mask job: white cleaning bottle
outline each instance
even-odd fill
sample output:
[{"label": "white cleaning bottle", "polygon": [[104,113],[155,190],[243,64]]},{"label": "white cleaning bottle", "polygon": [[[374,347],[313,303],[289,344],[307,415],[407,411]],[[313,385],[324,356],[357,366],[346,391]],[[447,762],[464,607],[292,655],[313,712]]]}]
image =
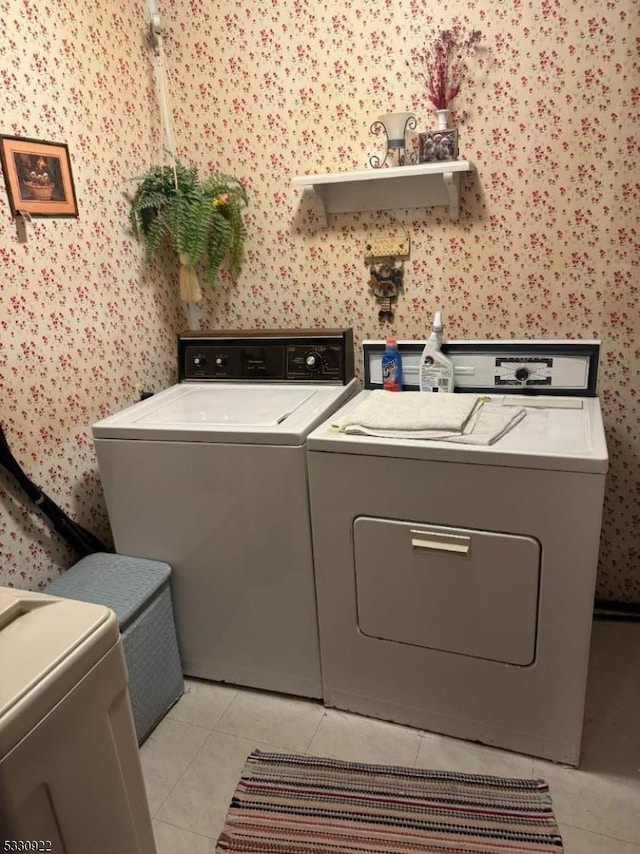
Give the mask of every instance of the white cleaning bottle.
[{"label": "white cleaning bottle", "polygon": [[455,372],[453,362],[441,350],[441,346],[444,340],[441,312],[435,313],[431,334],[425,346],[421,356],[420,365],[419,382],[420,392],[454,392]]}]

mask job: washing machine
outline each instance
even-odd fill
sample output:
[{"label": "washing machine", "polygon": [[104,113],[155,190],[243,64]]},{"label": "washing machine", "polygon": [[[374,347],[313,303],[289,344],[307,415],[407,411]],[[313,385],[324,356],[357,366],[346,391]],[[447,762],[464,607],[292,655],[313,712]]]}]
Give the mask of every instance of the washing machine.
[{"label": "washing machine", "polygon": [[178,338],[179,383],[94,425],[92,430],[107,507],[117,552],[164,561],[172,566],[171,583],[178,643],[184,672],[191,676],[316,698],[322,695],[308,491],[306,444],[308,434],[356,392],[352,331],[344,330],[274,330],[183,333]]},{"label": "washing machine", "polygon": [[[484,446],[346,434],[333,425],[381,384],[382,342],[365,342],[365,390],[308,436],[310,492],[325,705],[575,765],[579,759],[601,521],[608,456],[597,390],[599,342],[543,341],[487,342],[451,342],[445,349],[454,362],[457,392],[485,395],[494,403],[525,408],[526,416],[494,444]],[[406,388],[417,390],[421,342],[400,342]]]},{"label": "washing machine", "polygon": [[127,685],[127,673],[116,615],[106,607],[8,588],[0,588],[0,837],[4,851],[46,851],[73,854],[152,854],[156,852]]}]

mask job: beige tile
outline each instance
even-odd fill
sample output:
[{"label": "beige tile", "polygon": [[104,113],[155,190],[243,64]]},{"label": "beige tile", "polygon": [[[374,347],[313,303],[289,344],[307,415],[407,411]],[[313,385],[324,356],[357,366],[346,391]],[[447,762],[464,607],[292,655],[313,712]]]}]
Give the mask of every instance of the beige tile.
[{"label": "beige tile", "polygon": [[318,702],[245,689],[239,691],[214,729],[223,733],[261,742],[285,751],[302,752],[306,749],[312,738],[323,715],[323,708]]},{"label": "beige tile", "polygon": [[208,730],[168,718],[165,718],[141,747],[140,754],[151,814],[153,815],[174,786],[210,733]]},{"label": "beige tile", "polygon": [[214,854],[216,844],[214,839],[185,830],[158,820],[154,818],[153,827],[157,850],[157,854]]},{"label": "beige tile", "polygon": [[473,774],[486,774],[495,776],[533,778],[534,759],[530,757],[462,740],[430,733],[423,733],[420,748],[416,762],[416,766],[421,768]]},{"label": "beige tile", "polygon": [[640,845],[636,845],[613,838],[572,827],[561,825],[560,829],[564,845],[564,854],[640,854]]},{"label": "beige tile", "polygon": [[640,625],[596,624],[594,628],[582,760],[579,771],[517,754],[334,710],[326,710],[316,702],[192,681],[195,688],[181,700],[141,749],[150,800],[157,810],[156,829],[159,853],[212,852],[247,755],[254,749],[307,752],[354,761],[375,762],[506,776],[545,778],[548,782],[568,854],[640,854],[640,729],[635,725],[640,702]]},{"label": "beige tile", "polygon": [[157,810],[163,802],[171,790],[172,786],[161,780],[153,777],[145,773],[145,787],[151,816],[155,815]]},{"label": "beige tile", "polygon": [[420,743],[420,734],[418,730],[350,713],[330,709],[326,711],[307,751],[311,754],[349,761],[383,763],[404,766],[413,766]]},{"label": "beige tile", "polygon": [[169,712],[170,718],[213,730],[237,693],[237,687],[220,683],[208,682],[200,680],[186,679],[185,684],[185,693]]},{"label": "beige tile", "polygon": [[271,749],[268,745],[260,745],[248,740],[213,731],[187,770],[157,813],[157,818],[185,829],[216,838],[221,830],[228,807],[248,755],[254,748],[259,747],[267,751]]},{"label": "beige tile", "polygon": [[640,774],[637,779],[630,777],[560,766],[541,760],[534,760],[534,776],[548,780],[554,811],[559,823],[640,845]]}]

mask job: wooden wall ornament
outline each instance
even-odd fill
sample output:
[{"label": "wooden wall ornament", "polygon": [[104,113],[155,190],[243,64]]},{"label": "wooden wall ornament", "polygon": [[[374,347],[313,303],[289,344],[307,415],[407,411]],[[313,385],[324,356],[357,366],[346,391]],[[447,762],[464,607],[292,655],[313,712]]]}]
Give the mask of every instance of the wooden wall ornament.
[{"label": "wooden wall ornament", "polygon": [[394,316],[394,304],[403,285],[404,267],[404,262],[385,261],[378,263],[372,263],[369,268],[370,274],[369,286],[379,305],[378,317],[382,321],[392,321]]}]

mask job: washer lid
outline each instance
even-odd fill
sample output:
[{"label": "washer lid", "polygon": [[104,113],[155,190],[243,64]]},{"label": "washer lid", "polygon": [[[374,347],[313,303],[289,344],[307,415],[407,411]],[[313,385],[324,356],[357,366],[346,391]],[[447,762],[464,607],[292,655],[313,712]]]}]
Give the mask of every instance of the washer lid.
[{"label": "washer lid", "polygon": [[[527,412],[525,418],[491,446],[462,445],[444,441],[413,439],[391,439],[342,433],[331,424],[336,418],[361,402],[372,391],[363,391],[331,418],[310,434],[307,444],[310,451],[318,451],[490,465],[566,471],[575,471],[605,474],[608,468],[608,456],[600,405],[598,398],[584,398],[538,397],[531,399],[524,396],[492,396],[492,402],[507,406],[524,406]],[[400,392],[407,395],[420,392]]]},{"label": "washer lid", "polygon": [[178,392],[159,402],[157,406],[137,416],[132,415],[131,422],[143,425],[221,425],[238,427],[247,426],[273,427],[283,422],[315,393],[314,389],[285,386],[269,388],[265,386],[251,387],[236,385],[221,385],[212,392],[211,387],[202,385],[193,386],[183,385]]},{"label": "washer lid", "polygon": [[93,438],[148,440],[158,441],[255,442],[266,444],[303,444],[307,434],[353,394],[358,386],[353,379],[348,385],[271,384],[197,383],[178,384],[93,425]]},{"label": "washer lid", "polygon": [[2,677],[0,681],[0,757],[4,755],[36,725],[119,640],[119,630],[115,615],[107,607],[8,588],[0,588],[0,660],[2,664]]}]

